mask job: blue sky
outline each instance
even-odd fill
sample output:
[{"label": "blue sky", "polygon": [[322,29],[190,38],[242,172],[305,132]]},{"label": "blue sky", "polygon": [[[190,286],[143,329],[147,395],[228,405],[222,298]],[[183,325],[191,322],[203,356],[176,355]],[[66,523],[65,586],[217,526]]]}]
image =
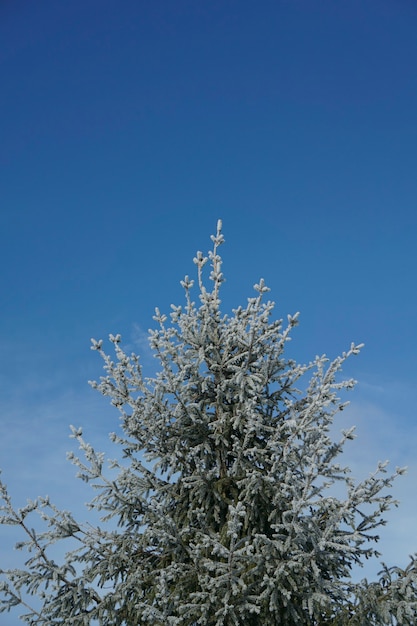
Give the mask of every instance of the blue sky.
[{"label": "blue sky", "polygon": [[303,362],[323,352],[333,358],[355,341],[367,344],[361,355],[348,365],[346,374],[359,380],[346,421],[357,423],[359,436],[347,453],[359,477],[370,472],[379,458],[410,467],[408,476],[399,480],[395,490],[403,505],[392,514],[381,544],[386,560],[405,564],[407,555],[416,550],[417,336],[416,327],[417,209],[417,7],[411,0],[236,1],[157,0],[150,2],[18,0],[0,5],[0,175],[1,333],[2,339],[0,468],[17,502],[49,492],[64,508],[78,508],[89,496],[74,478],[74,468],[65,461],[70,423],[84,426],[87,438],[99,448],[107,446],[107,433],[117,427],[118,417],[86,382],[101,375],[101,363],[89,348],[89,338],[120,332],[126,344],[142,354],[151,374],[153,363],[144,339],[156,305],[168,312],[170,303],[182,303],[180,278],[195,271],[192,261],[196,249],[207,250],[219,216],[224,223],[224,310],[245,303],[260,275],[264,277],[277,304],[277,316],[302,311],[290,351]]}]

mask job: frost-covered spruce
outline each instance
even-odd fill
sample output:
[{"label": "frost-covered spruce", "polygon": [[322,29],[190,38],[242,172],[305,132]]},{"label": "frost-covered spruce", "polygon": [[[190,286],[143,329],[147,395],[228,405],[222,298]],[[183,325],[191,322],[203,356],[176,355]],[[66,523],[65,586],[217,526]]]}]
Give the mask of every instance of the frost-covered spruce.
[{"label": "frost-covered spruce", "polygon": [[[339,442],[333,442],[329,431],[335,417],[345,406],[338,396],[355,385],[353,380],[342,381],[339,374],[344,361],[361,348],[354,345],[332,363],[322,356],[302,366],[285,357],[285,347],[298,316],[289,316],[287,326],[273,319],[273,303],[264,299],[268,290],[262,279],[255,287],[257,295],[230,316],[221,314],[219,294],[223,279],[218,248],[223,242],[220,221],[208,258],[197,252],[198,303],[193,302],[193,281],[186,277],[182,283],[186,297],[185,307],[173,307],[170,319],[156,310],[157,330],[150,332],[150,344],[161,367],[156,378],[144,378],[137,356],[124,353],[118,336],[110,336],[116,357],[105,355],[100,340],[92,345],[104,359],[106,374],[99,383],[91,383],[121,411],[122,434],[110,436],[122,451],[116,480],[105,476],[102,456],[83,440],[81,430],[72,429],[86,460],[70,456],[80,470],[80,476],[98,489],[91,505],[104,516],[100,527],[79,524],[69,512],[61,512],[42,498],[16,511],[3,485],[3,523],[21,525],[30,555],[25,569],[3,572],[2,611],[19,604],[26,611],[24,621],[33,625],[115,626],[234,625],[380,625],[417,623],[416,566],[413,558],[406,570],[384,568],[379,582],[355,584],[350,579],[352,566],[378,555],[375,547],[376,531],[393,500],[386,493],[395,475],[387,477],[384,465],[379,465],[375,473],[358,485],[337,461],[346,441],[353,438],[353,430],[344,431]],[[74,548],[59,565],[50,556],[54,544],[72,537]],[[26,518],[38,511],[47,523],[45,533],[37,534]],[[212,264],[208,282],[203,281],[205,263]],[[30,594],[39,597],[32,609]]]}]

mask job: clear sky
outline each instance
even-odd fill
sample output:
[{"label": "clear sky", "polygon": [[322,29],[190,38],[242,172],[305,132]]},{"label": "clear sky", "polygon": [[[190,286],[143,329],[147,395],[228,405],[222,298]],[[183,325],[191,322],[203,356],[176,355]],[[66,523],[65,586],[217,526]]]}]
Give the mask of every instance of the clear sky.
[{"label": "clear sky", "polygon": [[[117,429],[118,415],[86,382],[101,375],[101,362],[89,348],[89,340],[120,332],[126,344],[141,354],[150,374],[154,365],[145,340],[155,305],[168,312],[170,303],[182,304],[181,278],[194,272],[192,260],[196,249],[207,250],[219,216],[224,223],[224,310],[245,303],[254,283],[263,276],[277,305],[277,317],[300,310],[300,327],[295,331],[290,353],[304,362],[323,352],[334,358],[354,341],[367,344],[345,372],[360,381],[340,428],[356,423],[359,435],[346,454],[359,478],[368,474],[379,459],[409,466],[409,475],[398,480],[394,494],[403,501],[382,533],[381,548],[388,563],[406,564],[408,554],[416,550],[417,417],[416,284],[417,254],[417,4],[412,0],[281,0],[145,1],[75,0],[69,2],[16,0],[0,3],[0,235],[1,275],[0,468],[18,503],[49,492],[63,508],[79,510],[90,494],[74,477],[75,470],[65,459],[70,423],[83,426],[88,441],[108,450],[107,432]],[[9,564],[15,558],[1,541],[0,556]]]}]

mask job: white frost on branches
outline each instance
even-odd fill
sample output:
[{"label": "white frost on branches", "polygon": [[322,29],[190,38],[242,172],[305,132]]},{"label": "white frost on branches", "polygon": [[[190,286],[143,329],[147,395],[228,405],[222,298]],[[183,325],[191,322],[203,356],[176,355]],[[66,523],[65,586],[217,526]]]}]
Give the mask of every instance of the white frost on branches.
[{"label": "white frost on branches", "polygon": [[[363,347],[356,345],[331,362],[324,355],[303,366],[285,357],[285,347],[299,315],[288,316],[287,326],[272,317],[274,304],[263,299],[269,290],[262,278],[254,288],[258,294],[228,317],[220,311],[220,290],[224,280],[219,248],[224,241],[220,219],[208,257],[197,251],[195,259],[200,302],[197,306],[192,297],[194,282],[187,275],[183,281],[186,307],[172,306],[170,317],[155,310],[156,329],[150,331],[150,345],[161,367],[156,378],[144,378],[138,356],[124,353],[120,335],[110,335],[114,355],[105,354],[102,341],[91,340],[104,362],[105,376],[91,385],[107,397],[121,414],[121,430],[110,437],[120,448],[122,457],[109,465],[119,473],[111,479],[106,471],[104,456],[84,441],[81,429],[72,429],[84,458],[68,455],[78,467],[80,478],[92,485],[96,494],[89,506],[102,514],[102,525],[83,525],[45,499],[39,499],[16,511],[5,486],[1,483],[2,523],[18,525],[27,538],[17,546],[30,554],[24,569],[2,571],[0,610],[21,606],[25,623],[38,626],[73,625],[227,626],[232,625],[380,625],[417,623],[416,562],[413,557],[405,570],[383,567],[379,582],[355,584],[350,577],[352,566],[379,555],[376,548],[378,530],[389,507],[396,504],[388,492],[400,470],[387,476],[386,464],[379,464],[374,473],[357,484],[339,460],[346,441],[354,438],[354,428],[343,431],[339,442],[332,439],[330,430],[336,416],[347,404],[338,397],[355,384],[339,376],[344,362]],[[54,545],[63,540],[72,540],[72,548],[60,565],[50,555]],[[26,519],[38,513],[45,524],[45,532],[37,533]],[[212,265],[207,288],[203,273],[207,261]],[[335,498],[335,484],[344,488],[344,495]],[[41,600],[33,609],[30,595]]]}]

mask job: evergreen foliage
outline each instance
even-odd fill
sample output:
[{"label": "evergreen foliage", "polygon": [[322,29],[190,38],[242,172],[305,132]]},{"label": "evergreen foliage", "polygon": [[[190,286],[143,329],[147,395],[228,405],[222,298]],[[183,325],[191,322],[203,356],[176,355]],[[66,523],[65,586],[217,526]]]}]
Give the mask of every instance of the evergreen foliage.
[{"label": "evergreen foliage", "polygon": [[[16,511],[2,483],[2,523],[19,525],[27,537],[19,546],[30,551],[25,569],[2,571],[1,611],[24,607],[23,621],[32,625],[190,626],[273,625],[380,625],[417,623],[417,577],[414,557],[406,570],[383,568],[379,582],[352,582],[351,567],[377,555],[377,529],[384,523],[384,513],[395,503],[387,492],[399,471],[387,476],[386,464],[379,464],[374,474],[358,483],[338,460],[346,441],[354,437],[353,429],[343,431],[340,441],[334,441],[330,431],[335,417],[346,405],[338,396],[355,385],[339,376],[344,362],[361,349],[355,345],[332,362],[322,356],[303,366],[285,357],[285,347],[298,316],[289,316],[287,325],[272,319],[274,304],[264,299],[268,290],[262,279],[255,287],[257,294],[230,316],[221,314],[219,294],[223,279],[218,248],[223,242],[220,221],[208,258],[198,251],[196,259],[200,303],[192,300],[193,281],[186,277],[182,283],[186,298],[184,309],[173,305],[170,320],[156,309],[157,329],[150,332],[150,343],[161,369],[155,378],[144,378],[138,357],[122,350],[120,336],[110,336],[115,355],[105,354],[100,340],[92,344],[104,360],[106,375],[93,385],[121,412],[121,432],[110,437],[123,450],[120,461],[111,462],[116,478],[103,471],[104,457],[84,441],[81,430],[72,429],[85,458],[70,455],[84,481],[90,482],[97,492],[90,506],[102,514],[100,526],[80,525],[70,512],[60,511],[46,499],[39,499]],[[74,545],[60,565],[53,560],[54,545],[70,538]],[[37,512],[46,523],[45,532],[37,533],[26,519]],[[203,267],[211,262],[210,289],[203,282]],[[29,596],[39,598],[33,609]]]}]

